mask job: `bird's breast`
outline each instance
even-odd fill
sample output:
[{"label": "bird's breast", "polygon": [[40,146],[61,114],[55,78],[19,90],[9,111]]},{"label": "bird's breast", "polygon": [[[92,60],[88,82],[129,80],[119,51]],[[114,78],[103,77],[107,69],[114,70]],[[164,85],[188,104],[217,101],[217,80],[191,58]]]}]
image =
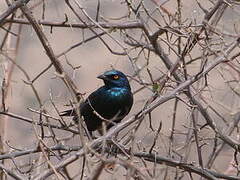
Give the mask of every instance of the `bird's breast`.
[{"label": "bird's breast", "polygon": [[117,88],[119,87],[110,88],[102,87],[93,93],[89,96],[87,101],[82,105],[81,112],[87,124],[91,124],[91,122],[101,123],[101,119],[93,113],[93,111],[97,112],[100,116],[106,119],[111,120],[115,117],[115,122],[119,121],[125,117],[127,115],[131,108],[133,103],[133,97],[130,89],[124,88]]},{"label": "bird's breast", "polygon": [[108,90],[106,94],[107,97],[105,98],[110,100],[108,101],[112,101],[111,100],[119,103],[124,102],[125,102],[129,99],[131,95],[131,91],[127,89],[123,88],[112,88]]},{"label": "bird's breast", "polygon": [[128,92],[128,90],[121,88],[111,88],[113,89],[109,89],[108,92],[109,96],[116,98],[120,97],[119,98],[126,96]]}]

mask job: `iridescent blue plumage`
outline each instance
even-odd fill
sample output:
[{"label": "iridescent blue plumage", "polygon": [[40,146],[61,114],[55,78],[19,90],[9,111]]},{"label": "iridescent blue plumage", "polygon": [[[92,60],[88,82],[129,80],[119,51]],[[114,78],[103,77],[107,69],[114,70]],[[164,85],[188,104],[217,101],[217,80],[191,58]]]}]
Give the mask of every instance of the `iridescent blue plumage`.
[{"label": "iridescent blue plumage", "polygon": [[[132,106],[133,102],[133,97],[129,83],[127,77],[121,72],[116,70],[112,70],[107,72],[97,77],[103,80],[105,85],[101,87],[89,95],[86,101],[80,105],[80,112],[83,117],[88,129],[90,132],[101,128],[102,122],[105,119],[107,123],[107,130],[111,127],[116,123],[120,122],[129,112]],[[60,115],[65,116],[75,116],[74,119],[76,119],[76,113],[73,112],[73,110],[67,110]]]}]

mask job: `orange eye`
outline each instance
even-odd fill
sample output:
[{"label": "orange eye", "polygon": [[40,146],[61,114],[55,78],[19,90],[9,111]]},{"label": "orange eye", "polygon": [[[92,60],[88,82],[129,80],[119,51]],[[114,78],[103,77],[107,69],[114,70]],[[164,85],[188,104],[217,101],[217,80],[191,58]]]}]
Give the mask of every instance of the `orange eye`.
[{"label": "orange eye", "polygon": [[114,79],[116,80],[120,78],[119,77],[118,75],[114,75],[113,78]]}]

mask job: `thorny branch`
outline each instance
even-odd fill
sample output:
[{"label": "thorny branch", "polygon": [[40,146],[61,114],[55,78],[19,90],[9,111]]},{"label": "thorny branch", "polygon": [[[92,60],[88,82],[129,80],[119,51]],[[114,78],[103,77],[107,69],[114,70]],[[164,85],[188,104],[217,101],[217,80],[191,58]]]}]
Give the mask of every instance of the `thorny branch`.
[{"label": "thorny branch", "polygon": [[[171,0],[163,1],[154,0],[150,1],[133,1],[129,0],[93,3],[85,1],[67,0],[59,1],[57,5],[53,8],[48,4],[52,1],[44,0],[35,1],[23,0],[12,1],[6,0],[4,10],[0,15],[1,38],[0,58],[2,57],[14,65],[16,74],[9,82],[10,86],[14,87],[12,91],[12,105],[6,108],[4,96],[5,82],[2,77],[2,107],[0,115],[8,118],[10,122],[18,123],[23,122],[25,130],[16,129],[8,131],[9,137],[16,137],[34,128],[34,133],[28,133],[23,142],[5,141],[6,151],[0,155],[0,159],[8,164],[0,164],[0,169],[8,176],[17,179],[45,179],[49,177],[71,179],[97,179],[103,176],[122,178],[145,179],[195,179],[201,177],[208,179],[239,179],[239,153],[240,149],[239,134],[239,105],[240,100],[239,91],[240,48],[239,23],[234,18],[230,19],[229,11],[238,18],[239,2],[219,0],[211,1],[175,1]],[[59,117],[59,112],[63,109],[59,103],[64,90],[59,86],[60,82],[52,79],[50,74],[54,71],[57,78],[64,82],[67,94],[70,94],[70,104],[79,111],[78,105],[83,101],[85,93],[81,93],[77,88],[86,89],[84,82],[90,82],[86,86],[96,87],[88,74],[96,76],[95,69],[101,68],[104,63],[110,64],[115,68],[128,67],[128,73],[135,99],[134,108],[126,119],[112,128],[101,136],[96,132],[94,139],[88,139],[83,131],[81,114],[77,111],[80,121],[78,126],[71,121]],[[23,37],[27,35],[34,43],[38,42],[38,52],[44,51],[47,56],[39,54],[39,59],[33,59],[32,56],[36,57],[32,46],[26,52],[23,48],[29,44]],[[16,57],[10,56],[11,50],[6,45],[9,36],[18,40]],[[31,97],[31,103],[27,102],[28,97],[17,94],[23,91],[21,85],[33,92],[35,99]],[[45,76],[56,90],[48,94],[41,89],[49,89]],[[79,79],[71,78],[71,74],[82,73]],[[24,27],[23,33],[15,32],[16,27]],[[17,105],[18,101],[16,97],[21,98],[21,108]],[[37,64],[38,68],[33,69],[32,64]],[[95,54],[97,61],[91,59]],[[58,18],[53,14],[57,10]],[[26,160],[22,165],[20,159]],[[36,142],[34,146],[29,141]],[[19,77],[18,70],[23,76]],[[90,72],[85,76],[84,71]],[[32,104],[38,104],[37,108]],[[31,33],[26,31],[31,29]]]}]

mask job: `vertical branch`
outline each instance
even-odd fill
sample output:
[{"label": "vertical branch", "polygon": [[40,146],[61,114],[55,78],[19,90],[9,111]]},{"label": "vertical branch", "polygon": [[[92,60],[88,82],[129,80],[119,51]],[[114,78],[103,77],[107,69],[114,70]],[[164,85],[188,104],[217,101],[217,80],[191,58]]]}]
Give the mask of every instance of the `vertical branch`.
[{"label": "vertical branch", "polygon": [[[9,95],[10,89],[11,88],[10,83],[15,65],[13,62],[9,61],[8,60],[6,56],[4,64],[3,65],[4,77],[2,83],[2,103],[0,107],[1,111],[7,111],[9,106],[11,102],[10,101]],[[12,43],[13,45],[12,35],[9,33],[7,33],[6,38],[5,44],[3,44],[3,48],[5,47],[6,54],[8,57],[12,57],[13,61],[16,62],[16,59],[18,51],[20,38],[21,29],[22,25],[19,25],[18,28],[18,35],[16,43],[14,48],[11,47]],[[3,154],[5,150],[4,145],[4,144],[6,140],[7,132],[7,128],[8,116],[4,116],[0,115],[0,153]],[[1,180],[4,179],[4,175],[2,170],[0,173],[0,178]]]},{"label": "vertical branch", "polygon": [[[10,62],[6,60],[5,61],[3,64],[4,77],[2,83],[2,100],[1,109],[4,111],[6,111],[8,105],[7,100],[9,89],[9,83],[11,76],[11,62]],[[0,153],[3,154],[5,149],[4,148],[5,136],[7,124],[6,125],[8,117],[0,115]],[[6,50],[6,52],[9,56],[10,52],[11,37],[8,33],[6,40],[5,46]],[[4,178],[4,172],[2,169],[0,172],[0,180],[3,180]],[[4,159],[2,163],[3,165],[4,163]]]}]

